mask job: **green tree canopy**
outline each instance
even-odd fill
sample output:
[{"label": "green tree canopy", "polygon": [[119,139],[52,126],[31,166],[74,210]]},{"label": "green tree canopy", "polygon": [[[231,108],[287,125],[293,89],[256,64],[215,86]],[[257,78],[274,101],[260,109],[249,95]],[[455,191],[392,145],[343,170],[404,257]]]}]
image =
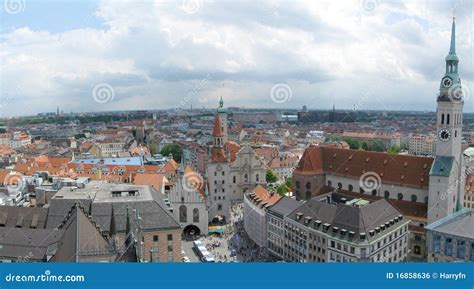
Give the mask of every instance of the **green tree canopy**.
[{"label": "green tree canopy", "polygon": [[175,144],[169,144],[165,146],[164,146],[160,152],[163,156],[167,156],[171,154],[173,155],[173,159],[178,162],[182,161],[181,160],[182,154],[182,149],[179,145]]},{"label": "green tree canopy", "polygon": [[267,169],[266,174],[266,181],[269,183],[273,183],[277,181],[278,179],[278,177],[275,172],[271,169]]}]

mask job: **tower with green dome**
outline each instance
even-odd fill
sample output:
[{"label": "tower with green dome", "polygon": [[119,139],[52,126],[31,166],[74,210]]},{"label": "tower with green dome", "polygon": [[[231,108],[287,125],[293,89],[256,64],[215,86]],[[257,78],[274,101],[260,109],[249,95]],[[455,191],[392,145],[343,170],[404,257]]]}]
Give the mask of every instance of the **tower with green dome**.
[{"label": "tower with green dome", "polygon": [[462,141],[463,108],[464,102],[462,92],[461,82],[458,69],[459,60],[456,54],[456,48],[455,19],[453,18],[449,53],[445,59],[446,66],[444,75],[441,80],[439,92],[437,99],[437,131],[436,154],[430,172],[428,207],[428,225],[459,210],[462,206],[460,205],[464,198],[464,187],[462,179],[463,171],[463,162],[461,145]]}]

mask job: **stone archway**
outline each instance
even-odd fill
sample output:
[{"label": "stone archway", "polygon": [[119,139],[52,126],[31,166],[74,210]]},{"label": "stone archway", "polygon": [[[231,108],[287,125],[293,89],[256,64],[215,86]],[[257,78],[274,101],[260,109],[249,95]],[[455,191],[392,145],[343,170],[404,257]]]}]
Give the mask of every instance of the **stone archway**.
[{"label": "stone archway", "polygon": [[191,240],[195,239],[202,234],[201,233],[200,229],[195,225],[191,224],[184,227],[183,232],[183,239],[187,240]]}]

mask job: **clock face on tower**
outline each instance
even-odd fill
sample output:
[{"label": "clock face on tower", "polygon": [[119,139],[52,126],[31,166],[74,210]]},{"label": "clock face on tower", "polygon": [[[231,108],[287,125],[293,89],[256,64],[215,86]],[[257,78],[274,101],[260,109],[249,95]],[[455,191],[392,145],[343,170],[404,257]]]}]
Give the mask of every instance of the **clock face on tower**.
[{"label": "clock face on tower", "polygon": [[451,132],[447,129],[441,129],[438,134],[438,136],[440,140],[445,142],[449,140],[451,136]]},{"label": "clock face on tower", "polygon": [[448,77],[446,77],[442,79],[442,84],[445,88],[449,88],[452,84],[452,80]]}]

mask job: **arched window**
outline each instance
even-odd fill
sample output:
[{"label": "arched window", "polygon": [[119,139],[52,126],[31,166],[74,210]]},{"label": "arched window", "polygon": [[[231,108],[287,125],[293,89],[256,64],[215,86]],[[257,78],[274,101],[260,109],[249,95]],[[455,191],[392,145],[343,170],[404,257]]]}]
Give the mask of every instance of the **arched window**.
[{"label": "arched window", "polygon": [[259,174],[256,174],[256,182],[259,182]]},{"label": "arched window", "polygon": [[233,183],[236,183],[236,176],[233,176]]},{"label": "arched window", "polygon": [[384,196],[387,200],[390,196],[390,195],[389,191],[385,191],[384,194]]},{"label": "arched window", "polygon": [[310,191],[306,191],[305,195],[305,199],[307,200],[311,198],[311,192]]},{"label": "arched window", "polygon": [[375,196],[377,195],[377,190],[375,189],[373,190],[372,191],[372,195]]},{"label": "arched window", "polygon": [[400,200],[403,200],[403,194],[402,193],[398,193],[397,197],[399,201]]},{"label": "arched window", "polygon": [[349,184],[351,185],[348,185],[348,189],[351,193],[353,190],[353,185]]},{"label": "arched window", "polygon": [[364,189],[362,188],[360,188],[360,193],[364,193]]},{"label": "arched window", "polygon": [[342,183],[339,182],[338,184],[338,188],[341,189],[342,189]]},{"label": "arched window", "polygon": [[329,180],[328,183],[328,187],[332,187],[332,181]]},{"label": "arched window", "polygon": [[414,254],[420,255],[421,253],[421,247],[417,245],[415,245],[414,248]]},{"label": "arched window", "polygon": [[186,206],[182,205],[179,208],[179,216],[180,222],[187,222],[187,210]]},{"label": "arched window", "polygon": [[193,221],[194,223],[198,223],[199,221],[199,212],[198,208],[194,208],[193,211]]},{"label": "arched window", "polygon": [[248,182],[248,174],[245,174],[244,177],[244,181],[247,182]]},{"label": "arched window", "polygon": [[447,114],[446,117],[446,124],[449,125],[450,123],[450,114]]},{"label": "arched window", "polygon": [[305,186],[307,190],[310,190],[311,188],[311,183],[309,182],[307,182]]},{"label": "arched window", "polygon": [[441,124],[444,124],[444,112],[441,116]]},{"label": "arched window", "polygon": [[295,183],[297,189],[301,188],[300,187],[300,183],[301,182],[297,181]]},{"label": "arched window", "polygon": [[427,204],[428,204],[428,200],[429,200],[427,195],[424,199],[424,203]]},{"label": "arched window", "polygon": [[411,200],[412,202],[416,202],[417,200],[417,196],[414,194],[411,195]]}]

